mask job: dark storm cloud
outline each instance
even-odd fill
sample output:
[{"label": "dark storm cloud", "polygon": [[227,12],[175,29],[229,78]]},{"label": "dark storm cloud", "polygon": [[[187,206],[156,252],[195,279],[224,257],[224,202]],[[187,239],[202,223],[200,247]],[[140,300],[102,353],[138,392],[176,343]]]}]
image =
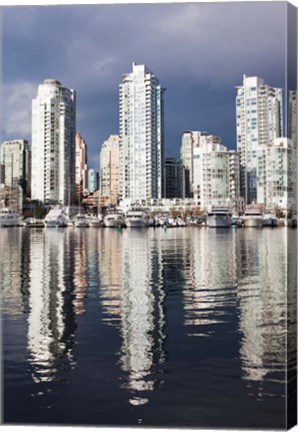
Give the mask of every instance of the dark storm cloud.
[{"label": "dark storm cloud", "polygon": [[166,140],[166,153],[178,156],[182,131],[186,129],[196,129],[223,136],[224,143],[229,147],[235,147],[235,86],[241,84],[243,73],[260,76],[271,85],[284,87],[285,37],[285,22],[286,4],[282,2],[259,2],[255,3],[205,3],[62,6],[6,7],[3,14],[3,93],[4,139],[24,136],[30,139],[31,119],[31,99],[35,96],[38,84],[47,78],[57,78],[66,86],[77,90],[77,128],[88,142],[90,163],[96,168],[100,144],[109,134],[118,132],[118,88],[122,73],[131,72],[131,62],[145,63],[160,79],[162,85],[167,88],[165,96]]}]

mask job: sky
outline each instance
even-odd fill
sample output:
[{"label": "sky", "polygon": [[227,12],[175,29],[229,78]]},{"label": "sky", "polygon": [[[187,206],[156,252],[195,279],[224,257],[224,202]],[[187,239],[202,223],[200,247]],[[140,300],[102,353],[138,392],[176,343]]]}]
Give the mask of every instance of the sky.
[{"label": "sky", "polygon": [[179,158],[181,138],[183,130],[200,130],[222,137],[223,144],[232,149],[236,148],[235,87],[242,84],[243,74],[261,76],[269,85],[285,88],[285,42],[286,2],[186,3],[110,4],[39,6],[3,6],[2,11],[2,132],[1,141],[20,138],[31,140],[31,105],[39,84],[50,78],[57,79],[66,87],[75,89],[77,94],[77,132],[81,133],[88,146],[88,167],[98,169],[100,145],[111,134],[119,133],[119,85],[123,74],[131,72],[133,62],[147,65],[155,74],[165,89],[165,155]]}]

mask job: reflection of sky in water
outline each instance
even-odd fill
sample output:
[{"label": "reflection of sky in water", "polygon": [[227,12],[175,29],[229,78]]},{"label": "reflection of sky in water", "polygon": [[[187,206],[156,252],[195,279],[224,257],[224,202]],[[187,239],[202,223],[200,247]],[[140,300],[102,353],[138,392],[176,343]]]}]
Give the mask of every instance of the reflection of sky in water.
[{"label": "reflection of sky in water", "polygon": [[[295,292],[296,270],[296,236],[287,239],[287,229],[223,231],[191,228],[167,230],[124,230],[120,233],[115,230],[31,230],[3,230],[1,245],[2,289],[2,308],[6,319],[13,323],[26,313],[27,320],[26,335],[31,378],[37,387],[32,396],[46,395],[51,390],[50,383],[70,383],[71,372],[79,368],[82,342],[78,343],[80,326],[92,321],[91,330],[96,334],[100,322],[106,334],[118,335],[109,348],[115,353],[114,366],[117,371],[115,382],[130,406],[150,406],[155,392],[162,392],[171,376],[164,373],[177,355],[183,361],[175,371],[187,374],[187,363],[197,361],[186,348],[192,343],[195,350],[201,345],[200,358],[211,359],[210,369],[218,364],[212,356],[212,350],[217,353],[222,349],[222,361],[225,361],[225,341],[230,344],[239,362],[239,374],[245,386],[247,396],[261,402],[267,398],[283,396],[285,349],[285,301],[288,289],[288,317],[291,337],[288,341],[291,366],[293,368],[294,339],[296,327],[296,297]],[[178,341],[174,351],[168,350],[176,336]],[[287,265],[289,269],[287,287],[285,281]],[[285,251],[288,247],[289,252],[287,263]],[[198,358],[197,371],[201,367]]]}]

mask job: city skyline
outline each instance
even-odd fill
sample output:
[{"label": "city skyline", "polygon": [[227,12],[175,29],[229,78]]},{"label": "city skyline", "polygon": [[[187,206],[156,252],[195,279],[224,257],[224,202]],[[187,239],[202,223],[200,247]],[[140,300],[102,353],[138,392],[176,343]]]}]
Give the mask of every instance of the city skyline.
[{"label": "city skyline", "polygon": [[[284,36],[282,15],[286,13],[285,2],[243,3],[154,4],[71,6],[25,7],[3,8],[3,50],[5,61],[3,65],[3,140],[20,138],[27,139],[31,145],[31,102],[38,84],[48,78],[59,79],[66,87],[77,89],[77,131],[82,135],[88,146],[88,165],[98,170],[100,145],[111,135],[119,133],[118,90],[122,74],[130,70],[132,62],[145,64],[156,73],[166,90],[165,95],[165,156],[178,157],[183,130],[205,130],[212,134],[221,136],[224,145],[230,149],[236,149],[235,100],[236,86],[241,84],[243,74],[260,76],[271,86],[284,87]],[[55,34],[46,30],[45,19],[50,30],[55,23]],[[244,12],[246,17],[245,23],[238,19]],[[247,39],[249,44],[242,43]],[[225,45],[228,49],[222,52]]]}]

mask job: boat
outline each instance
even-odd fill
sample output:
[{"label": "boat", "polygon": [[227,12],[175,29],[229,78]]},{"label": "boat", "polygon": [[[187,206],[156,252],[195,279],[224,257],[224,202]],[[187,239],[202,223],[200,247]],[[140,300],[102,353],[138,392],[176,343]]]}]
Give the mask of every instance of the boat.
[{"label": "boat", "polygon": [[168,218],[167,223],[167,227],[171,228],[172,227],[176,227],[177,225],[177,220],[174,218]]},{"label": "boat", "polygon": [[116,228],[120,225],[121,227],[125,226],[125,217],[123,211],[115,208],[116,209],[112,209],[108,210],[108,211],[104,217],[104,220],[103,220],[105,227],[109,227]]},{"label": "boat", "polygon": [[177,222],[177,226],[180,227],[185,227],[186,225],[186,223],[184,219],[180,217],[178,217]]},{"label": "boat", "polygon": [[241,217],[237,214],[233,214],[232,217],[231,226],[234,227],[238,228],[243,226],[243,221]]},{"label": "boat", "polygon": [[90,228],[91,227],[101,227],[103,224],[101,219],[97,216],[91,216],[89,219]]},{"label": "boat", "polygon": [[128,228],[144,228],[149,226],[149,217],[146,210],[144,208],[138,207],[132,207],[131,209],[127,211],[125,220]]},{"label": "boat", "polygon": [[242,218],[244,227],[254,227],[258,228],[262,227],[262,223],[263,219],[262,213],[260,209],[256,207],[247,207]]},{"label": "boat", "polygon": [[90,223],[88,219],[87,215],[80,213],[79,213],[75,216],[74,221],[74,226],[77,227],[81,228],[82,227],[90,227]]},{"label": "boat", "polygon": [[30,217],[25,220],[25,226],[31,228],[43,228],[45,224],[44,220],[40,220],[33,217]]},{"label": "boat", "polygon": [[67,216],[63,207],[59,206],[57,206],[52,208],[46,216],[44,222],[44,226],[48,228],[55,227],[59,228],[62,227],[66,227],[67,225]]},{"label": "boat", "polygon": [[278,224],[278,220],[276,216],[274,214],[270,213],[265,213],[262,217],[262,226],[265,227],[276,227]]},{"label": "boat", "polygon": [[294,215],[290,218],[285,218],[284,223],[287,227],[296,228],[297,228],[297,215]]},{"label": "boat", "polygon": [[0,211],[0,227],[10,227],[23,226],[20,214],[18,213],[14,210],[10,208],[6,207],[2,207]]},{"label": "boat", "polygon": [[208,227],[213,228],[226,228],[231,226],[232,222],[231,213],[229,208],[227,207],[217,207],[213,206],[207,216],[207,223]]},{"label": "boat", "polygon": [[178,217],[176,218],[168,218],[167,221],[167,227],[182,227],[186,226],[186,224],[182,217]]}]

